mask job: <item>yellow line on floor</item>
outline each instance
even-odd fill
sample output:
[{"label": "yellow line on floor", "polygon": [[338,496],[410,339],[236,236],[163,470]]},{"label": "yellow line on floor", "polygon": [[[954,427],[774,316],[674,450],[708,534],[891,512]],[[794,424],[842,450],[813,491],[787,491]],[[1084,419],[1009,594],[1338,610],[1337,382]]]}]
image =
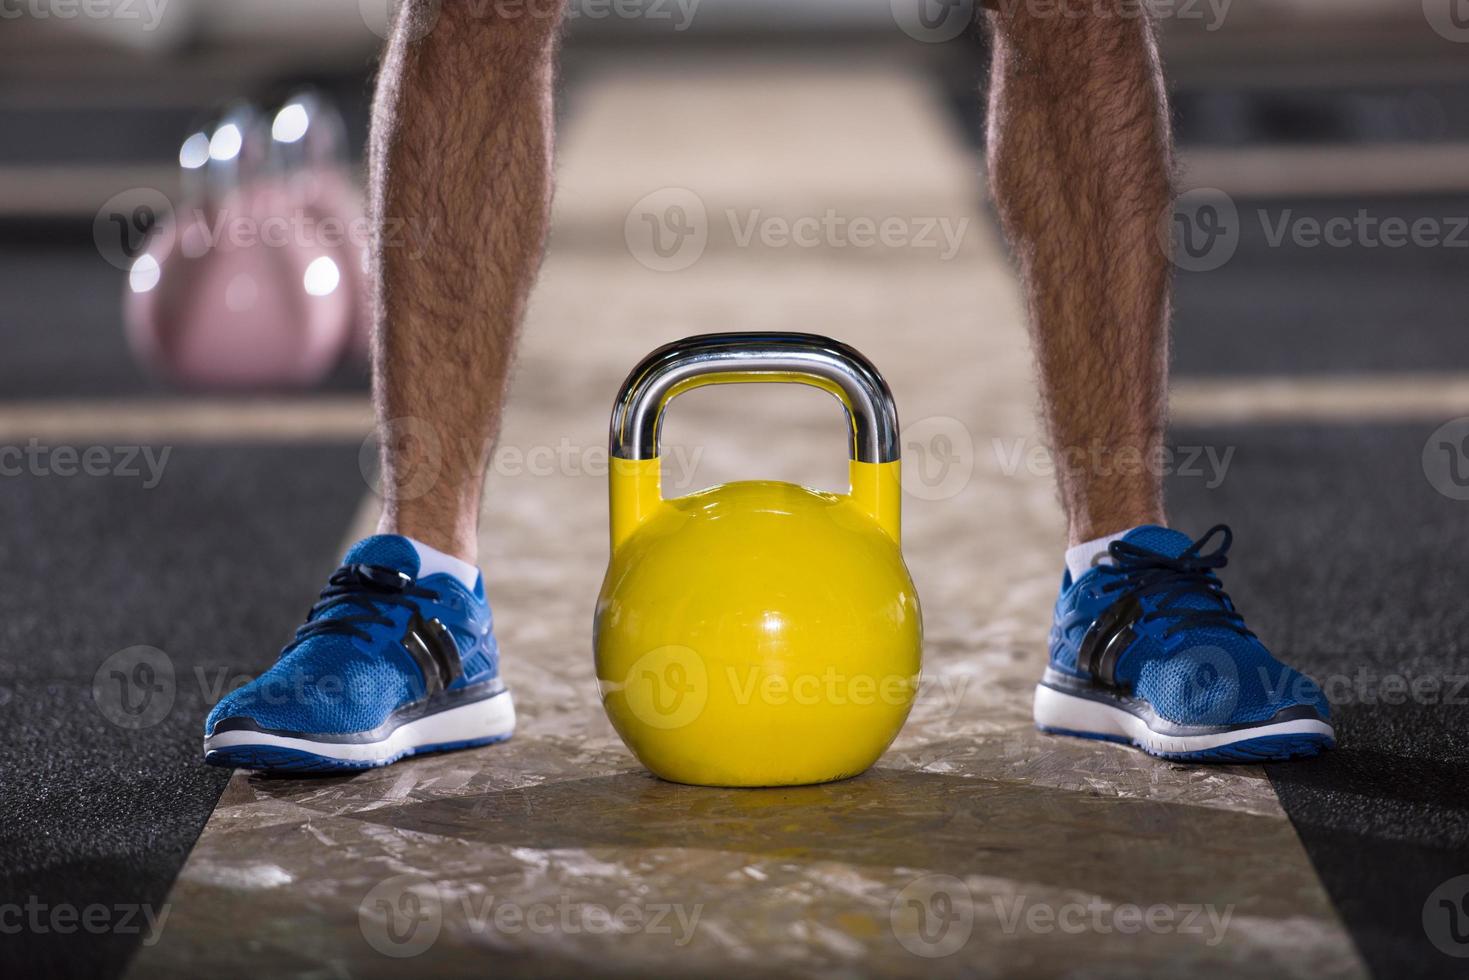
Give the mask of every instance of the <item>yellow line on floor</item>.
[{"label": "yellow line on floor", "polygon": [[1371,193],[1386,194],[1459,192],[1469,186],[1469,143],[1365,146],[1359,145],[1328,145],[1313,147],[1262,146],[1239,149],[1189,149],[1181,153],[1183,188],[1216,187],[1229,193],[1247,196],[1319,196]]},{"label": "yellow line on floor", "polygon": [[[88,440],[127,440],[156,443],[201,442],[220,444],[243,442],[293,442],[361,440],[372,430],[370,401],[360,396],[295,397],[240,400],[217,398],[165,400],[151,399],[0,403],[0,442]],[[1304,377],[1264,377],[1174,381],[1170,398],[1171,420],[1176,424],[1360,422],[1440,419],[1469,413],[1469,374],[1401,374]]]},{"label": "yellow line on floor", "polygon": [[0,404],[0,441],[12,443],[34,439],[45,442],[80,439],[152,442],[287,442],[364,439],[372,427],[371,403],[361,395],[248,399],[138,399],[51,401]]},{"label": "yellow line on floor", "polygon": [[1170,399],[1171,420],[1176,424],[1311,422],[1363,422],[1445,418],[1469,413],[1469,374],[1422,375],[1394,374],[1382,375],[1307,377],[1274,377],[1208,380],[1185,380],[1174,383]]}]

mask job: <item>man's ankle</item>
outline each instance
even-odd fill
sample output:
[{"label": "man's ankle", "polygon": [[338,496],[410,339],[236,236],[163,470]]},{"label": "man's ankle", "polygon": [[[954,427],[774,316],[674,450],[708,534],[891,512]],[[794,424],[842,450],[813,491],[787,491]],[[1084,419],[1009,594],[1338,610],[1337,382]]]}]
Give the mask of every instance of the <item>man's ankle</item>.
[{"label": "man's ankle", "polygon": [[478,544],[477,533],[472,530],[446,530],[393,516],[385,512],[379,522],[376,533],[398,535],[408,538],[417,545],[425,546],[449,558],[474,566],[478,565]]}]

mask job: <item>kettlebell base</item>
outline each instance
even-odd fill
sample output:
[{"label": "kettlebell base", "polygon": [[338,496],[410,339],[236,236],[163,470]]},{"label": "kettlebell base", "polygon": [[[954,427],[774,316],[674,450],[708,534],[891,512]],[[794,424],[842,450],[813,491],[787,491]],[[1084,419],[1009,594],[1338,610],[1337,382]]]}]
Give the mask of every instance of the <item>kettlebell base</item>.
[{"label": "kettlebell base", "polygon": [[649,770],[650,774],[662,781],[677,785],[715,789],[771,789],[825,785],[854,779],[866,773],[871,766],[852,773],[805,779],[736,781],[722,780],[700,780],[667,776]]}]

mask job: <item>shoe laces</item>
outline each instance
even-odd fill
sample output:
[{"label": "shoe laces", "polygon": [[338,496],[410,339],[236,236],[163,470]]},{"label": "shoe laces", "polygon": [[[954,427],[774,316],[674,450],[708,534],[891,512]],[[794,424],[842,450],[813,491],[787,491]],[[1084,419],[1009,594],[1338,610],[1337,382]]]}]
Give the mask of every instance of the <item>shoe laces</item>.
[{"label": "shoe laces", "polygon": [[288,650],[309,638],[324,635],[345,635],[364,640],[372,639],[366,627],[372,625],[392,626],[393,622],[384,609],[391,606],[417,608],[414,599],[439,600],[438,592],[418,586],[410,575],[388,567],[368,564],[348,564],[340,567],[332,574],[318,601],[309,609],[306,622],[296,630],[295,637]]},{"label": "shoe laces", "polygon": [[[1140,617],[1142,621],[1168,621],[1163,638],[1191,629],[1225,629],[1251,639],[1256,635],[1247,628],[1215,572],[1227,564],[1227,553],[1232,543],[1232,532],[1228,525],[1220,524],[1211,528],[1175,558],[1124,540],[1112,542],[1108,550],[1113,564],[1097,566],[1098,571],[1112,579],[1099,590],[1137,598],[1156,597],[1153,609]],[[1223,536],[1213,551],[1203,551],[1216,535]]]}]

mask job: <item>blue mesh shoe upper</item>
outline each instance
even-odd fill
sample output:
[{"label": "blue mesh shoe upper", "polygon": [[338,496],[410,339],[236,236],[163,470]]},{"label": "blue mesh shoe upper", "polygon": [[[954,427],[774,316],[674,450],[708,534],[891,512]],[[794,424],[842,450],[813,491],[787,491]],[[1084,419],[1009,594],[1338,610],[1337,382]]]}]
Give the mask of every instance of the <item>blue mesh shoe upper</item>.
[{"label": "blue mesh shoe upper", "polygon": [[246,717],[263,729],[311,734],[345,734],[369,731],[381,725],[395,709],[428,696],[439,687],[402,641],[412,621],[436,620],[446,628],[457,650],[463,673],[445,686],[449,690],[498,679],[498,653],[481,576],[472,592],[450,574],[432,574],[418,581],[419,559],[411,541],[396,535],[375,535],[353,545],[292,642],[285,647],[275,665],[248,684],[224,696],[210,713],[205,724],[206,735],[223,719]]},{"label": "blue mesh shoe upper", "polygon": [[[1318,686],[1304,675],[1279,662],[1246,626],[1215,573],[1225,565],[1232,534],[1221,524],[1195,542],[1176,530],[1153,526],[1137,527],[1109,547],[1109,563],[1096,565],[1073,583],[1067,571],[1056,607],[1050,642],[1051,667],[1075,676],[1092,676],[1078,658],[1088,629],[1115,603],[1132,599],[1139,609],[1130,619],[1131,638],[1111,669],[1115,685],[1146,701],[1159,716],[1175,724],[1215,726],[1264,722],[1283,710],[1301,705],[1312,706],[1324,721],[1329,717],[1329,707]],[[1221,542],[1211,551],[1207,546],[1218,536]]]}]

